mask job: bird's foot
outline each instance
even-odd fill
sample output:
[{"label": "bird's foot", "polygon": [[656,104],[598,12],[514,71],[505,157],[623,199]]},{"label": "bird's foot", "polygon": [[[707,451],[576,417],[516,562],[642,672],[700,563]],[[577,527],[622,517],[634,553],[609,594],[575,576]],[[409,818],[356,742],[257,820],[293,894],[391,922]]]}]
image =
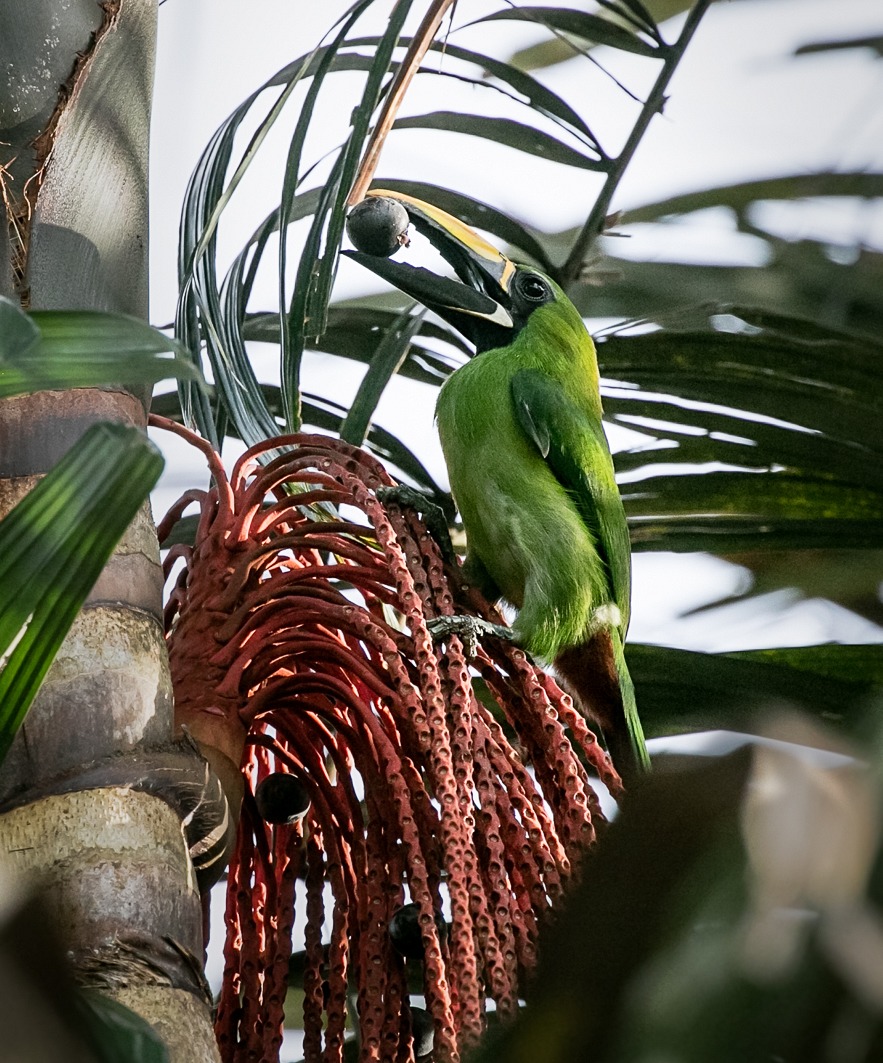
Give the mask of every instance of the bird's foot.
[{"label": "bird's foot", "polygon": [[470,658],[475,656],[481,637],[491,636],[511,641],[515,641],[515,635],[511,628],[489,622],[477,617],[466,615],[452,615],[434,618],[426,624],[434,643],[446,641],[451,635],[458,635],[462,641],[465,655]]},{"label": "bird's foot", "polygon": [[393,486],[378,488],[375,493],[378,500],[385,505],[393,504],[414,509],[422,518],[427,529],[437,544],[445,561],[453,565],[456,561],[456,555],[451,539],[446,517],[440,506],[433,502],[423,493],[406,485],[401,484]]}]

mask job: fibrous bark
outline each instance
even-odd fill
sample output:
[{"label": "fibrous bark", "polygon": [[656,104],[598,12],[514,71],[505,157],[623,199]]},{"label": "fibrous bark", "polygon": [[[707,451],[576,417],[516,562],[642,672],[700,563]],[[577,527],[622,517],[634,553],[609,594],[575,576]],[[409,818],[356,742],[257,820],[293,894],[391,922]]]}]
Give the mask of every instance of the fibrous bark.
[{"label": "fibrous bark", "polygon": [[[191,745],[174,745],[171,686],[161,623],[162,574],[149,505],[145,505],[94,588],[50,670],[0,774],[0,856],[47,891],[65,929],[79,979],[127,1002],[167,1033],[173,1059],[190,1062],[216,1059],[209,1030],[209,1002],[201,975],[201,906],[181,823],[191,791],[209,777]],[[0,293],[18,299],[25,308],[114,310],[147,317],[147,152],[156,20],[156,0],[0,0],[0,183],[7,224],[0,226]],[[146,426],[145,398],[116,389],[84,389],[65,393],[44,392],[0,402],[0,517],[99,419]]]}]

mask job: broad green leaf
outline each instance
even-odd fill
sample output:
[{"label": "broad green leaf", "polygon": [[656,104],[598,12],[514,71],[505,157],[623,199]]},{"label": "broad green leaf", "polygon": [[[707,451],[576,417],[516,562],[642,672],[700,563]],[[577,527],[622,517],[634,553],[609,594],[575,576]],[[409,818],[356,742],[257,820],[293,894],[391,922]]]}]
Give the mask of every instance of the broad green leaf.
[{"label": "broad green leaf", "polygon": [[[379,345],[400,316],[401,311],[365,306],[346,306],[337,303],[329,308],[328,326],[316,345],[317,350],[364,363],[370,363]],[[445,341],[467,357],[472,351],[455,333],[424,319],[412,342],[412,353],[399,369],[400,375],[439,387],[455,367],[455,362],[420,342],[426,339]],[[278,317],[274,314],[256,314],[247,316],[243,328],[244,339],[273,343],[279,343]]]},{"label": "broad green leaf", "polygon": [[[292,350],[292,337],[301,345],[306,329],[300,321],[293,330],[291,316],[284,311],[288,300],[286,266],[289,226],[296,197],[295,193],[301,178],[301,163],[304,146],[318,95],[340,47],[362,11],[359,7],[344,23],[337,36],[318,61],[290,144],[285,168],[278,224],[280,234],[277,272],[279,297],[280,361],[282,366],[283,395],[286,411],[286,424],[294,429],[300,425],[299,363],[300,353]],[[298,284],[308,286],[311,279],[304,277],[305,264],[303,256],[298,271]],[[317,238],[312,231],[303,255],[318,248]],[[321,193],[316,201],[317,220],[319,206],[325,199]],[[314,224],[312,230],[318,233],[318,226]],[[289,372],[285,372],[285,366],[290,366]],[[304,293],[304,309],[307,302]],[[243,319],[239,316],[237,324]]]},{"label": "broad green leaf", "polygon": [[408,355],[411,342],[422,323],[425,311],[414,314],[406,310],[387,332],[375,351],[367,371],[361,382],[353,402],[340,428],[341,439],[359,446],[364,440],[383,392],[393,375],[397,373]]},{"label": "broad green leaf", "polygon": [[92,426],[51,472],[0,522],[0,761],[4,757],[64,637],[122,533],[157,480],[164,462],[159,452],[140,430],[121,425],[103,423]]},{"label": "broad green leaf", "polygon": [[100,1063],[169,1063],[169,1054],[159,1034],[145,1019],[120,1003],[93,990],[81,988],[75,1001],[89,1035],[88,1039]]},{"label": "broad green leaf", "polygon": [[602,44],[643,56],[656,57],[660,55],[660,48],[655,44],[651,44],[608,19],[570,8],[553,8],[525,6],[502,10],[475,20],[471,25],[500,20],[511,20],[531,22],[550,30],[573,35],[595,44]]},{"label": "broad green leaf", "polygon": [[[449,39],[434,41],[430,50],[440,53],[446,59],[452,58],[480,67],[482,71],[514,91],[516,99],[527,104],[532,110],[549,118],[564,128],[569,130],[585,141],[589,147],[600,152],[598,142],[585,122],[570,105],[540,82],[508,63],[482,53],[456,45]],[[420,73],[464,80],[471,84],[493,90],[500,88],[486,77],[472,78],[453,72],[447,65],[436,68],[427,65],[420,68]],[[375,37],[355,38],[348,43],[353,46],[375,47],[380,39]],[[411,44],[411,38],[403,37],[399,43],[404,46]]]},{"label": "broad green leaf", "polygon": [[879,545],[883,506],[883,493],[807,480],[800,476],[698,470],[695,474],[658,475],[620,487],[629,522],[633,550],[709,551],[720,554],[758,548],[762,543],[765,548],[873,548]]},{"label": "broad green leaf", "polygon": [[758,415],[875,451],[883,451],[883,383],[877,367],[883,347],[842,334],[805,340],[773,330],[766,331],[748,323],[745,331],[678,332],[666,330],[631,336],[613,335],[599,345],[599,361],[605,376],[635,384],[647,391],[675,396],[688,403],[703,403]]},{"label": "broad green leaf", "polygon": [[624,223],[653,221],[675,215],[680,215],[717,206],[727,206],[741,212],[753,203],[762,200],[795,200],[803,198],[856,196],[862,198],[880,198],[883,194],[883,174],[863,172],[824,172],[754,180],[677,195],[664,200],[628,210],[622,219]]},{"label": "broad green leaf", "polygon": [[40,341],[40,332],[30,316],[21,309],[16,303],[4,296],[0,296],[0,351],[1,365],[11,358],[23,358],[33,353]]},{"label": "broad green leaf", "polygon": [[794,51],[794,56],[801,56],[836,51],[860,49],[870,49],[879,57],[883,56],[883,36],[877,34],[873,35],[846,39],[815,42],[797,47]]},{"label": "broad green leaf", "polygon": [[[230,351],[223,338],[235,333],[239,323],[226,320],[217,280],[216,253],[218,224],[234,192],[247,171],[253,164],[259,149],[282,112],[285,104],[299,82],[311,75],[322,49],[318,48],[289,64],[248,96],[215,131],[190,178],[182,209],[178,261],[180,297],[176,317],[176,333],[187,346],[195,363],[201,364],[203,342],[214,368],[218,365],[241,369],[241,350]],[[273,87],[282,89],[265,114],[229,180],[227,175],[238,130],[261,95]],[[180,389],[188,423],[196,426],[204,437],[219,445],[218,421],[206,398],[185,385]],[[247,437],[260,438],[266,411],[261,411],[256,423],[242,423],[241,430]],[[359,0],[337,23],[344,22],[349,15],[366,10],[373,0]],[[247,407],[237,411],[241,417],[248,417]],[[256,401],[256,392],[252,389],[251,400]],[[225,394],[230,396],[222,380]]]},{"label": "broad green leaf", "polygon": [[553,162],[589,170],[606,171],[608,165],[599,159],[590,158],[554,137],[523,123],[503,118],[493,118],[447,111],[438,111],[428,114],[398,119],[393,126],[397,129],[436,129],[473,136],[485,141],[492,141]]},{"label": "broad green leaf", "polygon": [[[339,252],[345,224],[347,199],[353,184],[367,137],[371,120],[383,94],[383,81],[390,69],[393,52],[400,40],[403,26],[413,0],[397,0],[390,15],[387,27],[376,49],[360,102],[351,114],[351,132],[323,192],[323,196],[301,259],[297,282],[308,281],[306,302],[301,310],[297,291],[289,315],[295,319],[298,334],[319,336],[324,331],[331,292],[339,261]],[[282,366],[283,395],[286,399],[287,424],[296,430],[300,424],[291,418],[292,387],[299,388],[299,352],[295,346],[291,356]],[[320,257],[318,239],[313,239],[314,233],[321,233],[323,238]]]},{"label": "broad green leaf", "polygon": [[635,687],[642,723],[647,738],[718,729],[760,734],[769,726],[771,712],[788,708],[802,711],[852,738],[867,738],[869,714],[875,693],[883,692],[883,645],[828,645],[720,654],[700,653],[665,647],[629,643],[625,652]]},{"label": "broad green leaf", "polygon": [[883,688],[883,646],[876,644],[863,644],[853,645],[828,643],[824,645],[789,647],[744,651],[728,654],[735,659],[787,666],[798,671],[842,681],[855,688]]},{"label": "broad green leaf", "polygon": [[199,381],[199,372],[182,354],[186,354],[178,343],[142,321],[128,316],[95,311],[37,311],[27,314],[6,297],[0,297],[0,398],[40,390],[57,390],[118,384],[135,385],[175,377]]}]

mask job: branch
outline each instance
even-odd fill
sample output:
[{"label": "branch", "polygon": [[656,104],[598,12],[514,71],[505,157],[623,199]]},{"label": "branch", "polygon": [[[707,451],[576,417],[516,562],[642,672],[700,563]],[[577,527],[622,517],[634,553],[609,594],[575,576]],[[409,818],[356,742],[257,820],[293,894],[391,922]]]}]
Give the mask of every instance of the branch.
[{"label": "branch", "polygon": [[394,79],[379,119],[366,146],[347,204],[351,207],[363,199],[377,168],[381,151],[397,115],[409,86],[433,40],[446,12],[457,0],[433,0],[410,44]]},{"label": "branch", "polygon": [[589,246],[602,231],[614,192],[655,114],[662,111],[666,100],[665,92],[671,79],[711,0],[697,0],[690,12],[678,40],[670,46],[659,75],[644,105],[637,121],[620,155],[613,161],[600,194],[568,257],[559,274],[559,282],[565,287],[578,278]]}]

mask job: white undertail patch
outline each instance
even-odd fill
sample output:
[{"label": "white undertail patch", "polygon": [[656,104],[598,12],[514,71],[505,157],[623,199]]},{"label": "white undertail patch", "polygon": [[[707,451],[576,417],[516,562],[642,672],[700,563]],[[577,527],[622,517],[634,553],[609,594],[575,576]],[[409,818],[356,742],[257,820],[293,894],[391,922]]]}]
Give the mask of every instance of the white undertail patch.
[{"label": "white undertail patch", "polygon": [[593,626],[618,628],[621,623],[621,614],[620,610],[616,604],[611,602],[598,607],[593,614]]}]

